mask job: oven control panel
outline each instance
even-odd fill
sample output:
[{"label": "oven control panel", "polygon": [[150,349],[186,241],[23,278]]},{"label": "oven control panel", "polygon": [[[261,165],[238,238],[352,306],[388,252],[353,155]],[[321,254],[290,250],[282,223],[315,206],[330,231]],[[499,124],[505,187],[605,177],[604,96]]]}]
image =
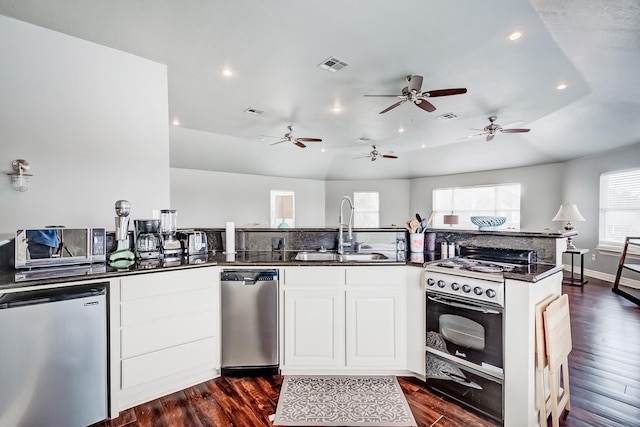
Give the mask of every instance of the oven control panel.
[{"label": "oven control panel", "polygon": [[473,300],[484,301],[490,302],[504,306],[504,282],[499,282],[492,280],[485,280],[473,277],[467,277],[437,272],[425,271],[425,287],[426,291],[436,292],[451,295],[455,295]]}]

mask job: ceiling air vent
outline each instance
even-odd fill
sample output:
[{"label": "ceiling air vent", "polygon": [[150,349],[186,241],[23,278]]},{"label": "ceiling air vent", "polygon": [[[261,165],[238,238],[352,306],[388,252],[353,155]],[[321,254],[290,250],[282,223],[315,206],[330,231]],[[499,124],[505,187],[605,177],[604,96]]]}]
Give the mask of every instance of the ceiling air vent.
[{"label": "ceiling air vent", "polygon": [[256,115],[260,115],[264,113],[264,111],[263,110],[259,110],[254,108],[247,108],[247,109],[243,111],[246,113]]},{"label": "ceiling air vent", "polygon": [[457,115],[451,112],[452,113],[441,114],[443,115],[437,116],[437,117],[442,120],[448,120],[453,119],[458,117]]},{"label": "ceiling air vent", "polygon": [[335,72],[340,70],[348,65],[349,64],[345,62],[338,59],[334,57],[330,57],[317,66],[331,72]]}]

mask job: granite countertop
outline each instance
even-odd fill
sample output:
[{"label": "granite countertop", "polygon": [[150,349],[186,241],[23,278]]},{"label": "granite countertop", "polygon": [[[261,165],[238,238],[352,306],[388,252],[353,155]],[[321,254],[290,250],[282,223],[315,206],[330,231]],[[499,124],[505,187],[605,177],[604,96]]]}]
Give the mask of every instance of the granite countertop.
[{"label": "granite countertop", "polygon": [[[98,264],[59,268],[45,268],[26,270],[7,269],[0,271],[0,292],[14,289],[84,280],[107,280],[114,277],[183,269],[215,266],[230,267],[266,266],[333,266],[337,265],[346,266],[373,266],[406,265],[423,268],[425,263],[423,258],[404,261],[389,260],[364,262],[360,261],[343,262],[335,261],[295,261],[296,252],[264,251],[255,252],[243,252],[236,254],[233,261],[227,259],[227,255],[223,253],[210,254],[194,257],[184,257],[176,261],[166,262],[159,260],[154,263],[136,263],[125,269],[116,269],[104,264]],[[537,264],[532,264],[504,274],[505,279],[510,279],[533,283],[543,278],[563,270],[563,265]],[[17,280],[16,275],[31,275],[30,280]]]}]

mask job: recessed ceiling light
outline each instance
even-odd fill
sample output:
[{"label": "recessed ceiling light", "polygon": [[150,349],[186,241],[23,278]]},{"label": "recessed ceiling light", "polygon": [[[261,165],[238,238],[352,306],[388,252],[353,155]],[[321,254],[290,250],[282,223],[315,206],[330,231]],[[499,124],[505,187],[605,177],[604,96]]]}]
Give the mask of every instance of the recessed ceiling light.
[{"label": "recessed ceiling light", "polygon": [[425,149],[423,148],[426,148],[426,144],[422,144],[421,147],[421,148]]},{"label": "recessed ceiling light", "polygon": [[557,91],[558,90],[562,90],[566,89],[567,85],[568,84],[562,83],[561,83],[556,86]]},{"label": "recessed ceiling light", "polygon": [[507,34],[507,38],[512,41],[515,41],[521,38],[522,36],[522,32],[518,31],[514,31]]},{"label": "recessed ceiling light", "polygon": [[221,68],[220,72],[223,76],[228,77],[232,76],[233,75],[233,71],[230,68],[226,67],[222,69]]},{"label": "recessed ceiling light", "polygon": [[398,130],[399,133],[401,133],[405,131],[406,130],[402,127],[401,126]]},{"label": "recessed ceiling light", "polygon": [[180,126],[181,123],[180,123],[179,119],[175,118],[172,121],[172,125],[176,126]]},{"label": "recessed ceiling light", "polygon": [[338,113],[342,111],[342,109],[339,105],[335,105],[337,106],[334,106],[332,110],[334,113]]},{"label": "recessed ceiling light", "polygon": [[321,152],[324,153],[326,151],[324,147],[322,149],[321,147]]}]

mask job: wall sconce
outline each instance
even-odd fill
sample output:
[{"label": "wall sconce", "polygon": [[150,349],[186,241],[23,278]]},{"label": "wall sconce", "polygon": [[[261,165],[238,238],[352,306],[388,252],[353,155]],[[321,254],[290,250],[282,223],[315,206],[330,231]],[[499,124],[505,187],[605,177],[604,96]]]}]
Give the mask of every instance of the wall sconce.
[{"label": "wall sconce", "polygon": [[[571,223],[571,221],[585,221],[585,218],[581,214],[575,204],[566,203],[561,205],[557,213],[551,221],[568,221],[564,228],[568,232],[574,230],[574,227]],[[576,249],[572,242],[572,236],[567,236],[567,250],[571,250]]]},{"label": "wall sconce", "polygon": [[20,192],[26,192],[29,188],[29,177],[33,175],[24,173],[30,169],[30,165],[26,160],[22,159],[17,159],[12,162],[12,166],[14,171],[15,172],[6,174],[11,177],[13,189]]}]

